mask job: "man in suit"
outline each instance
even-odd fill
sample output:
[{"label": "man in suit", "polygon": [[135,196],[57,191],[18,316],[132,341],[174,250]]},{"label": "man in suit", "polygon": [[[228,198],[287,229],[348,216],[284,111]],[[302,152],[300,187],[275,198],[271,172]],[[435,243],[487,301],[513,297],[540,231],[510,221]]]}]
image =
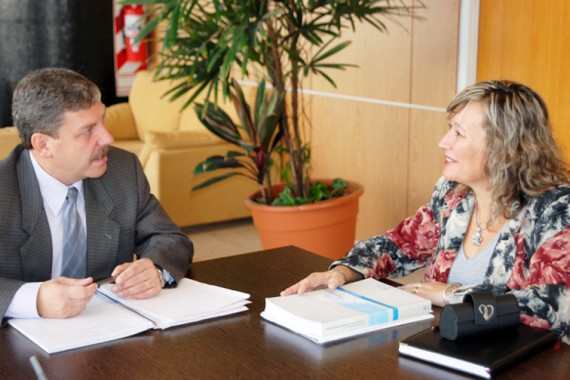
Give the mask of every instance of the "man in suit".
[{"label": "man in suit", "polygon": [[[174,286],[185,274],[193,255],[193,245],[186,235],[169,219],[157,200],[150,192],[149,184],[135,155],[111,146],[114,140],[103,124],[105,110],[98,87],[78,73],[66,69],[51,68],[37,70],[21,80],[15,90],[13,100],[13,118],[22,141],[0,165],[0,317],[28,318],[32,317],[65,318],[80,314],[99,286],[95,281],[112,276],[115,282],[112,290],[123,297],[146,298],[155,296],[165,287]],[[73,216],[66,216],[71,192],[77,194]],[[69,260],[75,260],[77,266],[70,272],[67,267]],[[70,227],[72,219],[77,221]]]}]

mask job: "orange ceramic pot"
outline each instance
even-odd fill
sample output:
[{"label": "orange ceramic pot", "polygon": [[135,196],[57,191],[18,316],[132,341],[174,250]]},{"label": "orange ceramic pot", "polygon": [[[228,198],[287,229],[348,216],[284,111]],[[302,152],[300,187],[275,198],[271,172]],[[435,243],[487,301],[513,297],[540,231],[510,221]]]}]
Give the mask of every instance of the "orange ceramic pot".
[{"label": "orange ceramic pot", "polygon": [[[349,194],[341,197],[310,204],[295,206],[270,206],[257,203],[252,200],[259,196],[259,191],[246,199],[245,204],[251,211],[254,224],[258,231],[264,249],[268,249],[292,245],[296,246],[320,255],[335,259],[342,257],[351,249],[354,243],[359,198],[363,192],[363,187],[356,182],[346,181],[349,185]],[[284,185],[275,185],[273,191],[277,194],[283,189]],[[321,180],[325,184],[331,184],[332,180]]]}]

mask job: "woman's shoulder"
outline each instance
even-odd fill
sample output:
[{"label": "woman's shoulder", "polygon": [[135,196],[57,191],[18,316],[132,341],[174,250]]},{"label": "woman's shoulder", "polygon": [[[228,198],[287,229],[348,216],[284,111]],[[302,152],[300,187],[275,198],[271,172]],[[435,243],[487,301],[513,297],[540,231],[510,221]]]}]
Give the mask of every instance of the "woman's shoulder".
[{"label": "woman's shoulder", "polygon": [[[521,214],[517,219],[523,220],[519,230],[527,237],[525,244],[525,250],[529,252],[535,252],[541,246],[552,239],[556,239],[557,235],[561,239],[568,239],[560,234],[570,229],[570,187],[566,186],[557,186],[536,196],[529,196],[525,197],[525,204]],[[550,246],[559,244],[557,240],[551,240]]]},{"label": "woman's shoulder", "polygon": [[434,188],[429,206],[435,220],[440,220],[447,215],[453,210],[459,207],[468,208],[467,199],[469,194],[469,190],[466,186],[462,185],[457,182],[447,180],[445,177],[440,177]]},{"label": "woman's shoulder", "polygon": [[566,185],[561,185],[557,186],[547,192],[551,192],[557,196],[566,196],[570,195],[570,184],[564,184]]},{"label": "woman's shoulder", "polygon": [[526,198],[526,206],[531,215],[533,215],[534,219],[543,221],[543,223],[554,224],[560,227],[568,227],[570,224],[570,186],[562,185],[548,190],[540,195]]},{"label": "woman's shoulder", "polygon": [[526,197],[527,204],[531,205],[535,207],[547,207],[550,205],[570,205],[570,186],[566,185],[559,185],[548,190],[537,196]]},{"label": "woman's shoulder", "polygon": [[432,199],[439,199],[447,203],[454,203],[454,201],[458,201],[464,198],[469,194],[469,190],[466,186],[462,185],[457,182],[451,181],[442,176],[437,181],[432,195]]}]

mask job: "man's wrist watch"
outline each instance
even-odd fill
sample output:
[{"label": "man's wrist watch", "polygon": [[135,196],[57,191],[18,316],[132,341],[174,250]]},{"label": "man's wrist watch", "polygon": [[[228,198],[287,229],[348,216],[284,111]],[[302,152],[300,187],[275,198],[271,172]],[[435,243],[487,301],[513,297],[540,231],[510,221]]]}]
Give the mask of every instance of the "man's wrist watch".
[{"label": "man's wrist watch", "polygon": [[164,288],[166,283],[166,281],[162,270],[158,268],[157,269],[158,275],[161,286],[161,288]]}]

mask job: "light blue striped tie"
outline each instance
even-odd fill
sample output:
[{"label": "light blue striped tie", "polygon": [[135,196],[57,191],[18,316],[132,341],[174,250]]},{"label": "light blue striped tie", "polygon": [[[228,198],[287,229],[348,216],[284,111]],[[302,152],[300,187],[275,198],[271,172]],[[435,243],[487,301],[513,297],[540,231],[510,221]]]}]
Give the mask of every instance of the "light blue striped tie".
[{"label": "light blue striped tie", "polygon": [[86,277],[86,235],[81,220],[77,211],[76,202],[78,190],[74,187],[70,187],[67,194],[63,217],[63,233],[64,233],[62,257],[62,276],[77,278],[82,278]]}]

